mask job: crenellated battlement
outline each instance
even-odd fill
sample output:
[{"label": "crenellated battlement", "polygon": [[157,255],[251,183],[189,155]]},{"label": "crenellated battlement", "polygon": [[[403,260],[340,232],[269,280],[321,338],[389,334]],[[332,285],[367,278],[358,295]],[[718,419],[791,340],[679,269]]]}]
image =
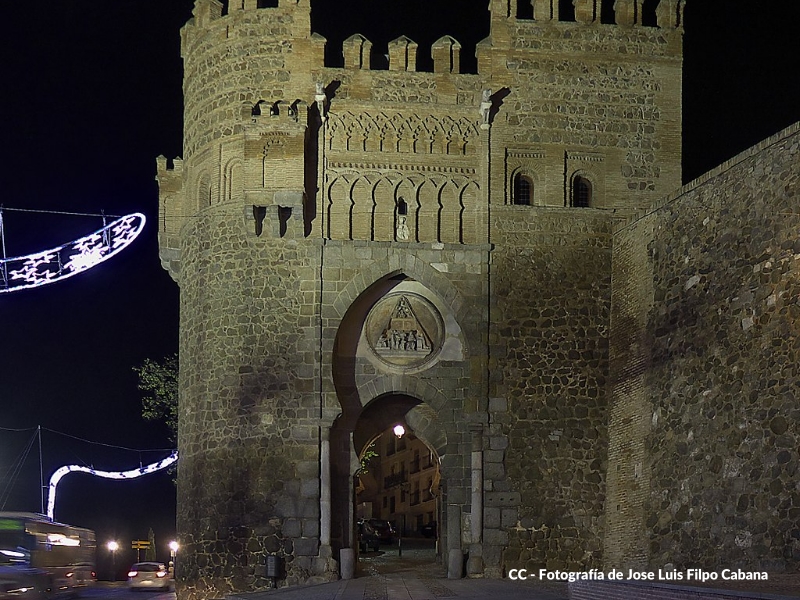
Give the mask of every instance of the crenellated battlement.
[{"label": "crenellated battlement", "polygon": [[[427,153],[457,163],[489,151],[481,141],[464,137],[471,127],[494,128],[495,152],[507,146],[506,157],[491,160],[493,179],[506,182],[501,196],[513,200],[515,182],[521,173],[537,186],[535,203],[546,206],[569,206],[572,191],[564,187],[579,171],[594,181],[598,206],[630,209],[648,205],[651,197],[680,184],[680,87],[684,0],[663,0],[657,4],[638,0],[575,0],[570,4],[557,0],[492,0],[489,5],[490,35],[476,45],[477,73],[462,72],[463,45],[454,37],[445,34],[430,45],[431,64],[422,60],[423,48],[409,36],[396,37],[381,48],[362,31],[343,39],[341,67],[326,64],[326,39],[311,29],[312,0],[196,0],[193,19],[182,29],[185,73],[185,140],[187,215],[216,202],[232,200],[236,169],[229,173],[215,165],[221,154],[234,156],[255,123],[272,129],[284,118],[315,131],[317,116],[284,102],[303,98],[303,107],[315,107],[322,101],[330,115],[322,144],[330,152],[345,152],[339,163],[374,164],[373,152],[397,153],[399,162],[414,163]],[[277,186],[305,190],[310,200],[323,186],[304,180],[300,162],[293,168],[298,182]],[[587,166],[562,157],[584,155],[590,150],[603,160]],[[447,119],[466,120],[458,134],[434,125]],[[478,109],[483,92],[496,91],[482,113]],[[251,184],[269,190],[263,171]],[[303,156],[302,144],[289,153]]]},{"label": "crenellated battlement", "polygon": [[[654,37],[674,31],[682,34],[685,0],[662,0],[646,7],[644,0],[573,0],[571,6],[557,0],[492,0],[489,6],[490,36],[474,48],[477,54],[485,53],[486,49],[536,47],[535,37],[543,36],[541,27],[551,26],[568,32],[573,28],[591,27],[599,38],[632,38],[628,30],[635,29],[647,37],[648,31]],[[183,29],[185,51],[198,39],[210,35],[218,40],[263,37],[272,34],[281,37],[286,45],[312,39],[318,51],[305,59],[314,61],[311,67],[320,68],[337,66],[325,62],[325,38],[311,31],[312,0],[230,0],[224,3],[219,0],[196,0],[192,19]],[[340,56],[346,69],[410,72],[420,71],[417,58],[425,51],[416,41],[404,35],[387,42],[385,50],[369,39],[369,31],[350,34],[342,43]],[[455,38],[445,35],[430,46],[429,51],[433,59],[432,71],[436,73],[461,73],[461,45]],[[485,73],[492,61],[478,59],[479,72]]]}]

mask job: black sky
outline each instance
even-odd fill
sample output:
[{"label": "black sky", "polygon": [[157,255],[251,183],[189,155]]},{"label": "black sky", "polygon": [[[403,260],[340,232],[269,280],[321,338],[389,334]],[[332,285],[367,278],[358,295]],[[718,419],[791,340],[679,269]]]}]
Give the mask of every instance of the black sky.
[{"label": "black sky", "polygon": [[[143,235],[125,252],[87,273],[44,288],[0,295],[0,428],[26,428],[24,432],[0,431],[0,506],[9,475],[37,426],[42,426],[44,478],[66,461],[107,469],[128,468],[161,456],[170,445],[164,426],[142,421],[133,366],[178,350],[178,288],[159,265],[156,237],[157,196],[154,157],[181,155],[182,114],[179,28],[191,15],[192,0],[34,0],[8,3],[3,9],[3,90],[0,101],[3,118],[0,168],[3,184],[0,204],[12,208],[116,214],[143,212],[151,222]],[[800,2],[769,0],[691,0],[686,9],[684,92],[684,181],[688,181],[800,118],[800,47],[793,28],[800,19]],[[313,29],[328,38],[330,60],[335,60],[342,40],[355,32],[365,34],[380,52],[389,40],[404,34],[419,43],[423,56],[434,40],[448,33],[463,43],[463,55],[473,55],[475,43],[488,34],[488,0],[312,0]],[[107,482],[72,474],[63,485],[57,519],[95,528],[101,542],[116,536],[124,543],[147,535],[147,527],[154,527],[163,560],[167,541],[174,535],[175,495],[170,475],[163,474],[133,483]],[[100,218],[4,212],[7,257],[49,248],[90,233],[103,225]],[[5,510],[40,510],[38,451],[36,443],[6,501]],[[108,447],[118,446],[154,452],[133,452]],[[53,431],[95,442],[79,441]]]}]

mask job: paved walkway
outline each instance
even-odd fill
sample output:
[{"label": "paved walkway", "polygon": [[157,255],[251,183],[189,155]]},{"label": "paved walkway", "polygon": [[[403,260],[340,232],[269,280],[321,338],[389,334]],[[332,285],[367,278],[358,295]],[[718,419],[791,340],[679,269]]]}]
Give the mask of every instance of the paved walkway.
[{"label": "paved walkway", "polygon": [[428,578],[423,576],[391,574],[381,577],[371,576],[361,577],[351,580],[313,586],[293,588],[233,596],[228,596],[229,600],[433,600],[455,598],[467,598],[480,599],[495,598],[499,600],[564,600],[568,598],[565,585],[561,589],[547,588],[533,583],[525,584],[503,580],[471,579],[450,580],[443,578]]},{"label": "paved walkway", "polygon": [[361,554],[357,575],[355,579],[313,586],[305,586],[231,596],[227,600],[434,600],[454,598],[496,598],[500,600],[567,600],[566,585],[559,584],[546,586],[532,582],[526,583],[505,580],[467,579],[450,580],[446,578],[444,568],[436,563],[431,541],[417,540],[406,540],[402,556],[398,556],[396,547],[383,547],[381,552]]},{"label": "paved walkway", "polygon": [[[409,547],[404,549],[400,557],[395,547],[384,547],[381,552],[360,555],[357,578],[319,585],[303,586],[229,596],[226,600],[433,600],[462,598],[508,600],[567,600],[569,596],[566,583],[543,583],[536,580],[520,581],[480,579],[446,579],[443,566],[435,564],[433,548],[409,540]],[[760,582],[732,584],[727,587],[743,600],[750,598],[800,599],[800,574],[771,576],[769,583]],[[712,587],[718,589],[723,586],[717,585]]]}]

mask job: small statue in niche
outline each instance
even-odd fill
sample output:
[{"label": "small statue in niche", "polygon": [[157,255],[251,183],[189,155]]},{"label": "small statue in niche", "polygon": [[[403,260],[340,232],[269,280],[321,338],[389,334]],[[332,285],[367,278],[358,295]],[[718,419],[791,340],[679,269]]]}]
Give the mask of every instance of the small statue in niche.
[{"label": "small statue in niche", "polygon": [[482,98],[480,106],[480,112],[482,119],[482,127],[487,128],[489,124],[490,114],[492,106],[492,98],[491,100],[492,90],[490,89],[484,89],[482,92]]},{"label": "small statue in niche", "polygon": [[408,241],[410,233],[407,223],[407,217],[403,215],[398,216],[396,231],[396,237],[398,241]]}]

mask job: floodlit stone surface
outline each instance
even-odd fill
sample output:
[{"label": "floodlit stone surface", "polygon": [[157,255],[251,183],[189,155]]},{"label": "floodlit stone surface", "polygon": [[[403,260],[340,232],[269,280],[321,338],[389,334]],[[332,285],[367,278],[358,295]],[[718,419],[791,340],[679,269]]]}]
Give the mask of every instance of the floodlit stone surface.
[{"label": "floodlit stone surface", "polygon": [[311,32],[308,0],[280,0],[275,7],[197,0],[193,19],[183,28],[185,135],[183,158],[158,161],[161,260],[181,288],[181,345],[178,518],[181,543],[177,585],[180,600],[201,600],[270,587],[265,557],[281,557],[280,586],[337,579],[341,549],[354,548],[353,485],[361,451],[382,431],[402,419],[440,458],[439,557],[465,556],[468,576],[501,577],[511,568],[558,569],[749,566],[754,569],[790,570],[800,564],[800,518],[796,484],[798,437],[795,251],[798,132],[791,130],[680,192],[682,1],[661,1],[655,15],[641,15],[642,2],[618,2],[618,25],[599,24],[595,2],[576,2],[574,22],[560,21],[558,2],[535,0],[532,20],[516,19],[501,0],[491,2],[491,35],[477,46],[478,73],[459,73],[462,45],[448,37],[433,44],[434,73],[417,70],[417,53],[431,51],[402,36],[390,44],[388,69],[376,70],[368,35],[356,32],[343,43],[343,69],[324,65],[325,39]]}]

